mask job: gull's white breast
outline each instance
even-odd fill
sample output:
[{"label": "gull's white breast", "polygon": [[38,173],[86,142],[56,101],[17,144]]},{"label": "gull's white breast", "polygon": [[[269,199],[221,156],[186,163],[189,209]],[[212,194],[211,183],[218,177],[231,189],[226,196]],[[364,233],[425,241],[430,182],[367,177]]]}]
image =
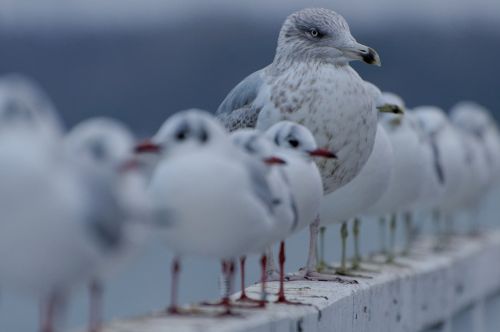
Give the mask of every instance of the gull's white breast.
[{"label": "gull's white breast", "polygon": [[162,233],[168,246],[179,255],[191,255],[218,258],[231,258],[240,256],[265,246],[258,240],[267,240],[266,234],[272,230],[272,220],[269,212],[253,191],[250,177],[247,170],[240,161],[217,156],[208,152],[186,154],[160,163],[153,175],[150,187],[153,207],[157,214],[161,212],[168,223]]}]

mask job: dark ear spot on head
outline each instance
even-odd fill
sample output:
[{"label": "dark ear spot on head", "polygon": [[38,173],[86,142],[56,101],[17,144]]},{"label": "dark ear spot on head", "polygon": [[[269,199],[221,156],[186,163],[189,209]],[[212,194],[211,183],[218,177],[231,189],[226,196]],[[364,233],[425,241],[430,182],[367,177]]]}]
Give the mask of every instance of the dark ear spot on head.
[{"label": "dark ear spot on head", "polygon": [[200,141],[203,143],[207,142],[209,139],[209,135],[207,129],[203,127],[201,127],[199,137]]},{"label": "dark ear spot on head", "polygon": [[15,100],[8,100],[5,105],[4,111],[2,112],[2,116],[3,120],[7,122],[12,121],[28,121],[32,120],[32,115],[28,109],[22,104]]},{"label": "dark ear spot on head", "polygon": [[255,141],[259,138],[256,136],[251,136],[248,140],[244,145],[244,147],[249,153],[253,154],[257,152],[257,150],[255,146]]},{"label": "dark ear spot on head", "polygon": [[89,149],[92,156],[95,160],[103,161],[103,160],[107,159],[108,155],[107,150],[103,142],[99,141],[94,141],[90,143]]},{"label": "dark ear spot on head", "polygon": [[279,137],[279,133],[276,133],[274,137],[274,143],[279,146],[280,144]]}]

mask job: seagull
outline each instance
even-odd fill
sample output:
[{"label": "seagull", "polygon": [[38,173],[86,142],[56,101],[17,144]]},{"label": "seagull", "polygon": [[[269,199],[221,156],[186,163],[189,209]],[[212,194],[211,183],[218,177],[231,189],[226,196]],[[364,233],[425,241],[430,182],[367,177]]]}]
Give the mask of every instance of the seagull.
[{"label": "seagull", "polygon": [[[466,152],[466,166],[470,175],[463,179],[468,182],[461,205],[472,213],[470,234],[478,234],[477,213],[480,207],[481,200],[488,192],[492,185],[495,176],[492,159],[489,153],[487,144],[485,138],[487,132],[495,133],[496,129],[494,123],[487,113],[479,107],[469,102],[461,102],[452,108],[450,112],[450,118],[454,126],[458,128],[461,134]],[[492,143],[500,142],[500,140],[493,140]]]},{"label": "seagull", "polygon": [[[262,264],[262,294],[265,301],[265,293],[266,271],[269,275],[274,273],[274,263],[271,246],[277,242],[280,242],[280,271],[279,275],[280,285],[279,297],[278,302],[284,302],[284,287],[285,239],[293,230],[297,223],[297,212],[296,205],[285,171],[279,167],[274,166],[287,164],[284,160],[275,156],[277,148],[268,137],[263,136],[262,132],[252,129],[241,129],[235,131],[231,134],[231,138],[236,145],[251,156],[266,164],[262,169],[264,173],[272,194],[274,202],[274,206],[272,211],[273,219],[273,230],[267,234],[268,240],[265,248],[261,248],[258,253],[262,253],[261,266]],[[253,300],[248,297],[245,292],[245,256],[240,258],[242,291],[239,300],[244,301]],[[268,261],[271,271],[265,266]],[[263,306],[264,301],[259,301],[259,305]]]},{"label": "seagull", "polygon": [[42,304],[41,310],[40,331],[46,332],[53,331],[60,316],[66,293],[83,276],[87,275],[88,262],[84,254],[88,249],[81,236],[88,233],[83,218],[87,209],[87,198],[75,173],[60,154],[62,147],[51,146],[38,131],[33,129],[34,124],[29,120],[22,123],[11,123],[11,127],[1,131],[0,146],[0,213],[2,214],[0,238],[0,282],[4,287],[13,288],[38,297]]},{"label": "seagull", "polygon": [[[437,142],[438,136],[432,131],[427,130],[426,125],[415,116],[413,116],[416,124],[416,128],[420,138],[422,153],[422,157],[424,168],[421,170],[426,174],[423,178],[419,197],[412,205],[411,210],[425,214],[435,218],[439,215],[438,211],[439,205],[445,192],[445,177],[439,148]],[[404,252],[409,253],[413,229],[407,229],[407,242],[407,246]],[[409,110],[408,113],[413,112]]]},{"label": "seagull", "polygon": [[374,204],[364,211],[364,215],[386,218],[384,217],[391,214],[390,223],[390,231],[391,249],[387,257],[388,262],[393,262],[394,258],[395,232],[397,215],[403,213],[407,215],[411,213],[412,205],[419,198],[422,183],[425,176],[423,170],[424,166],[423,151],[418,130],[412,114],[408,112],[403,115],[396,116],[387,114],[381,116],[381,122],[392,144],[393,158],[393,168],[389,185],[387,189]]},{"label": "seagull", "polygon": [[[0,195],[2,222],[0,245],[3,255],[0,254],[0,283],[10,288],[15,288],[34,295],[43,301],[40,331],[53,331],[58,321],[68,292],[77,284],[90,279],[102,261],[103,252],[111,253],[120,241],[120,227],[107,221],[113,215],[114,200],[109,179],[82,165],[81,160],[69,151],[63,141],[63,129],[54,110],[36,98],[37,94],[26,81],[6,81],[3,77],[0,81],[0,165]],[[119,187],[120,195],[128,190],[123,187]]]},{"label": "seagull", "polygon": [[312,132],[318,145],[337,152],[338,159],[323,159],[317,162],[322,176],[325,193],[330,193],[352,180],[359,172],[371,153],[377,126],[377,117],[370,90],[349,63],[355,60],[361,60],[369,64],[380,65],[380,58],[375,50],[357,42],[350,32],[349,26],[343,17],[332,10],[319,8],[308,8],[296,12],[287,17],[280,31],[274,61],[266,67],[248,76],[231,91],[220,105],[216,113],[218,117],[230,131],[245,127],[255,127],[261,130],[265,130],[281,120],[287,120],[304,125]]},{"label": "seagull", "polygon": [[[323,158],[332,159],[336,158],[335,153],[323,148],[318,148],[313,135],[306,127],[289,121],[281,121],[270,127],[264,134],[280,148],[275,155],[286,161],[286,165],[279,169],[285,172],[289,183],[296,207],[297,220],[291,232],[296,232],[308,226],[310,227],[310,238],[308,260],[302,275],[297,276],[298,278],[315,279],[323,278],[332,279],[328,276],[321,276],[315,271],[316,261],[316,241],[319,223],[318,215],[323,194],[323,189],[321,177],[317,166],[313,159],[318,158]],[[279,295],[279,302],[287,302],[282,288]],[[282,259],[284,264],[284,243],[281,244],[283,254]]]},{"label": "seagull", "polygon": [[[437,208],[434,220],[438,230],[441,220],[445,220],[448,225],[451,221],[452,216],[460,207],[462,194],[467,188],[467,183],[463,178],[470,176],[467,172],[466,163],[466,151],[458,129],[453,126],[442,109],[434,106],[422,106],[414,108],[413,113],[419,122],[421,127],[429,136],[433,137],[435,144],[435,155],[438,156],[435,167],[439,170],[441,179],[444,184],[444,192]],[[437,247],[441,247],[440,243]]]},{"label": "seagull", "polygon": [[[76,126],[66,135],[64,144],[66,149],[82,167],[90,168],[99,175],[98,179],[103,179],[112,187],[104,191],[110,196],[104,196],[100,193],[96,194],[95,204],[98,210],[94,220],[96,235],[99,239],[101,248],[101,255],[99,264],[95,268],[89,285],[90,305],[89,331],[99,331],[101,323],[101,309],[103,285],[103,279],[123,265],[138,252],[148,233],[145,222],[149,219],[149,208],[146,192],[146,185],[145,178],[133,158],[134,137],[128,129],[118,121],[107,118],[93,118],[82,122]],[[102,190],[100,184],[96,189]],[[104,198],[107,200],[98,201]]]},{"label": "seagull", "polygon": [[491,177],[490,182],[491,186],[496,185],[500,178],[500,133],[496,124],[496,122],[489,111],[485,108],[477,103],[464,101],[459,103],[452,108],[451,113],[454,116],[456,125],[466,131],[471,133],[480,140],[485,149],[486,158],[490,168]]},{"label": "seagull", "polygon": [[[263,248],[268,240],[267,234],[273,230],[273,220],[272,213],[275,203],[265,176],[261,171],[263,162],[250,157],[233,144],[224,128],[208,112],[197,110],[189,110],[178,113],[167,119],[158,132],[151,140],[139,144],[136,148],[137,153],[155,152],[160,154],[160,161],[154,171],[149,188],[149,192],[153,207],[153,216],[157,221],[166,244],[175,254],[172,269],[172,298],[168,312],[174,314],[181,313],[177,305],[177,286],[181,257],[190,255],[220,259],[223,264],[223,273],[229,281],[230,290],[234,273],[234,259]],[[224,315],[232,314],[228,291],[221,302],[225,307]]]},{"label": "seagull", "polygon": [[45,137],[49,140],[58,140],[63,135],[64,129],[60,118],[53,103],[39,85],[34,81],[27,77],[17,74],[8,74],[0,77],[0,127],[2,123],[9,123],[9,117],[17,117],[18,121],[29,121],[37,125],[31,126],[31,130],[35,130],[40,131],[41,136]]},{"label": "seagull", "polygon": [[[341,266],[336,272],[341,275],[358,276],[349,272],[346,263],[346,237],[348,233],[347,226],[347,221],[354,218],[354,223],[353,227],[355,252],[353,262],[353,269],[359,269],[361,260],[358,241],[360,218],[363,212],[377,201],[389,187],[393,166],[393,154],[391,141],[384,127],[378,123],[374,146],[370,156],[368,160],[360,172],[351,182],[337,190],[324,196],[321,206],[320,218],[321,222],[320,237],[324,236],[324,227],[331,223],[342,223],[341,231],[342,245]],[[404,103],[396,98],[391,94],[383,93],[373,84],[366,82],[374,90],[375,105],[379,111],[385,113],[404,114]],[[321,238],[319,270],[323,270],[327,265],[323,259],[323,242]]]}]

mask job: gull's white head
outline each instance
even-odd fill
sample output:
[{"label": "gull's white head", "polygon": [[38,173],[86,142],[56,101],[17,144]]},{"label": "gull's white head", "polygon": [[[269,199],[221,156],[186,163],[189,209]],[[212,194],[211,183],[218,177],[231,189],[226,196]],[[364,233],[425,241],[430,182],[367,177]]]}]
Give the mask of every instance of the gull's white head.
[{"label": "gull's white head", "polygon": [[223,152],[232,145],[225,130],[215,117],[208,112],[196,109],[189,109],[175,114],[166,120],[156,135],[150,140],[144,142],[136,146],[136,152],[141,153],[148,153],[146,152],[158,153],[163,156],[189,152],[209,147]]},{"label": "gull's white head", "polygon": [[37,84],[28,78],[15,74],[11,74],[0,78],[0,130],[14,127],[18,128],[23,127],[34,133],[36,132],[50,138],[60,138],[63,131],[61,122],[51,101]]},{"label": "gull's white head", "polygon": [[496,125],[489,111],[484,107],[476,103],[464,101],[457,104],[450,110],[450,117],[454,125],[470,133],[479,138],[483,137],[486,133],[489,130]]},{"label": "gull's white head", "polygon": [[72,154],[84,162],[90,165],[110,169],[120,168],[131,160],[134,144],[134,139],[130,130],[121,123],[115,120],[107,118],[94,118],[85,121],[74,127],[66,136],[65,142],[68,152]]},{"label": "gull's white head", "polygon": [[388,104],[395,105],[401,109],[403,110],[406,108],[404,100],[398,95],[394,93],[390,92],[382,92],[381,97],[381,101],[384,103]]},{"label": "gull's white head", "polygon": [[448,119],[445,113],[441,108],[434,106],[420,106],[413,109],[413,114],[417,124],[422,131],[427,135],[434,135],[439,133],[444,128],[449,125]]},{"label": "gull's white head", "polygon": [[[405,104],[402,98],[397,95],[393,93],[387,92],[380,92],[380,90],[376,100],[376,107],[378,111],[379,118],[383,121],[392,121],[393,125],[397,125],[401,124],[401,120],[405,115],[406,109]],[[387,114],[389,115],[384,115],[384,113]]]},{"label": "gull's white head", "polygon": [[285,162],[281,159],[275,156],[276,146],[270,141],[268,137],[263,135],[263,133],[255,129],[251,129],[245,128],[246,129],[241,129],[234,132],[230,135],[232,142],[244,152],[249,155],[260,159],[264,162],[270,165],[277,164],[284,164]]},{"label": "gull's white head", "polygon": [[351,34],[349,27],[345,19],[340,15],[332,10],[320,8],[306,8],[290,15],[285,21],[281,29],[279,37],[275,60],[276,63],[285,62],[315,60],[321,62],[342,65],[354,60],[361,60],[369,64],[379,65],[381,64],[379,56],[375,50],[367,46],[358,43]]},{"label": "gull's white head", "polygon": [[282,121],[273,125],[265,132],[265,136],[275,143],[279,147],[292,150],[297,152],[309,159],[312,157],[337,158],[333,152],[318,147],[313,135],[306,127],[299,124],[288,121]]}]

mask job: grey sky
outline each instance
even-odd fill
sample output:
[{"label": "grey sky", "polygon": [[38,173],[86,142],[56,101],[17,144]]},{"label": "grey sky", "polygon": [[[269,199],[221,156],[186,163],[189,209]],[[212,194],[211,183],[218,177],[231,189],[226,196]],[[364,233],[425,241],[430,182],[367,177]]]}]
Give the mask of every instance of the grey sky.
[{"label": "grey sky", "polygon": [[351,22],[362,24],[377,25],[402,21],[423,20],[427,23],[446,25],[473,23],[500,24],[500,1],[496,0],[336,0],[168,0],[0,0],[0,27],[6,28],[56,26],[63,24],[68,26],[93,27],[154,24],[168,22],[174,24],[191,17],[218,12],[224,14],[244,13],[259,18],[283,18],[293,10],[305,7],[320,6],[331,8],[341,13]]}]

